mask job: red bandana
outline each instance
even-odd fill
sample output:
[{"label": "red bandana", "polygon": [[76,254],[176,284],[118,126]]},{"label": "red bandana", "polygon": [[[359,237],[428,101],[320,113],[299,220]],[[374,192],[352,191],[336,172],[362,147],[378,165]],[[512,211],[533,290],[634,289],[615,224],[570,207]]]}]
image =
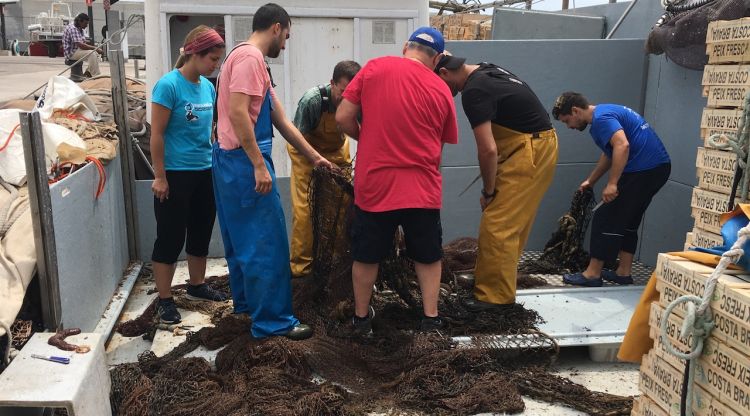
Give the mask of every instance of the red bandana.
[{"label": "red bandana", "polygon": [[186,55],[194,54],[224,43],[224,41],[220,35],[213,29],[209,29],[200,34],[198,37],[191,42],[187,43],[183,48],[183,53]]}]

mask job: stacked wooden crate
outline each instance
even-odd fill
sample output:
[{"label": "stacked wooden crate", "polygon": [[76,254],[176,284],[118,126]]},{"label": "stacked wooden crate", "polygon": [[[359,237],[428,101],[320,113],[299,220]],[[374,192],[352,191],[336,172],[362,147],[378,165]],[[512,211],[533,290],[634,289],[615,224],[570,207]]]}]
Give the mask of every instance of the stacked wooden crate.
[{"label": "stacked wooden crate", "polygon": [[750,88],[750,18],[729,21],[716,21],[709,24],[707,36],[707,51],[709,64],[705,66],[702,80],[703,94],[708,100],[701,119],[701,138],[704,146],[698,149],[696,162],[698,181],[698,186],[694,188],[691,206],[696,225],[686,240],[686,247],[712,247],[721,244],[719,216],[727,209],[734,177],[737,167],[737,155],[729,150],[720,150],[712,147],[708,140],[710,136],[725,134],[736,134],[742,114],[744,98]]},{"label": "stacked wooden crate", "polygon": [[[722,415],[727,416],[750,415],[750,275],[739,274],[744,272],[730,271],[720,277],[711,305],[716,326],[705,343],[702,356],[696,361],[692,406],[696,416]],[[691,346],[692,339],[684,340],[678,336],[687,312],[687,307],[683,304],[675,308],[667,321],[666,340],[661,338],[661,324],[666,307],[677,298],[684,295],[702,296],[706,282],[714,268],[671,255],[659,254],[656,271],[659,301],[652,304],[649,320],[650,334],[655,346],[644,358],[640,370],[640,389],[643,394],[634,401],[633,415],[678,415],[679,411],[685,362],[668,352],[664,342],[668,341],[680,351],[687,351]]]},{"label": "stacked wooden crate", "polygon": [[[694,190],[691,205],[695,225],[686,242],[686,247],[713,247],[721,244],[719,216],[728,209],[729,197],[737,165],[737,158],[734,152],[712,148],[708,141],[710,135],[736,133],[742,111],[744,96],[750,89],[750,35],[750,18],[734,21],[720,21],[709,23],[707,40],[709,60],[703,75],[703,95],[708,98],[701,122],[701,137],[704,145],[698,148],[696,164],[699,185]],[[710,304],[715,326],[704,345],[702,354],[695,362],[692,400],[688,404],[697,416],[731,416],[750,415],[750,272],[728,270],[720,277]],[[649,320],[650,333],[655,345],[643,359],[640,369],[640,389],[643,394],[635,399],[632,415],[679,416],[685,362],[667,351],[666,341],[682,352],[692,349],[692,339],[683,340],[680,336],[680,330],[687,316],[686,303],[675,307],[666,322],[666,333],[662,338],[661,327],[667,306],[683,295],[703,296],[706,283],[714,268],[671,255],[659,253],[655,274],[659,300],[651,305]]]},{"label": "stacked wooden crate", "polygon": [[486,40],[491,39],[491,35],[492,15],[487,15],[463,13],[457,13],[455,14],[439,15],[431,16],[430,21],[431,26],[440,30],[446,40]]}]

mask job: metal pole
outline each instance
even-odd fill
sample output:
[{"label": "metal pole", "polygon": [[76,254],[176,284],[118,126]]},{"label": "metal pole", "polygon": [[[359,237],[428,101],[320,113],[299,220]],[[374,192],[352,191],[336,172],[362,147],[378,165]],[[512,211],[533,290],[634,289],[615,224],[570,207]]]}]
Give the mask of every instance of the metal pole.
[{"label": "metal pole", "polygon": [[45,328],[51,331],[55,331],[61,327],[61,303],[59,287],[59,277],[51,198],[49,188],[42,128],[39,113],[35,112],[23,112],[19,114],[22,131],[24,155],[35,244],[36,250],[38,275],[41,289],[42,311]]},{"label": "metal pole", "polygon": [[5,19],[4,8],[4,4],[0,4],[0,29],[2,40],[2,50],[7,50],[6,29]]},{"label": "metal pole", "polygon": [[605,38],[606,39],[611,39],[611,38],[622,23],[628,15],[637,2],[637,0],[632,0],[631,2],[623,13],[623,14],[618,20],[615,24],[612,29],[609,33]]},{"label": "metal pole", "polygon": [[89,5],[88,7],[89,23],[89,37],[92,44],[95,44],[95,35],[94,22],[93,9],[92,5]]},{"label": "metal pole", "polygon": [[131,261],[138,259],[138,222],[135,213],[135,190],[134,169],[132,151],[133,146],[128,124],[128,110],[126,77],[123,53],[120,49],[119,44],[112,44],[108,53],[112,85],[112,95],[114,120],[118,127],[119,137],[119,148],[123,182],[123,193],[125,201],[125,208],[129,257]]}]

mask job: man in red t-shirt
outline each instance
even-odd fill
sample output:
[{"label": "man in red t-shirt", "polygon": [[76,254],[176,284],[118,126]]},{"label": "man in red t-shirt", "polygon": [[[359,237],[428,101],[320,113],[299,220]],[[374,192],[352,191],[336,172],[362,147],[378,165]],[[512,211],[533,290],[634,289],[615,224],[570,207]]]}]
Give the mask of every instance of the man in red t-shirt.
[{"label": "man in red t-shirt", "polygon": [[[458,137],[455,108],[450,89],[433,71],[444,49],[444,41],[439,31],[423,26],[414,32],[404,46],[403,57],[383,57],[370,60],[346,88],[336,114],[336,120],[344,133],[358,140],[357,160],[354,177],[355,213],[352,229],[353,283],[355,302],[355,314],[352,320],[355,334],[366,335],[371,334],[371,320],[375,312],[369,305],[380,262],[386,257],[393,243],[395,231],[400,224],[404,230],[407,254],[413,260],[422,293],[424,317],[421,323],[421,330],[441,329],[444,325],[437,308],[441,270],[442,246],[442,230],[440,220],[442,178],[439,170],[443,143],[456,144]],[[357,121],[361,110],[362,124]]]}]

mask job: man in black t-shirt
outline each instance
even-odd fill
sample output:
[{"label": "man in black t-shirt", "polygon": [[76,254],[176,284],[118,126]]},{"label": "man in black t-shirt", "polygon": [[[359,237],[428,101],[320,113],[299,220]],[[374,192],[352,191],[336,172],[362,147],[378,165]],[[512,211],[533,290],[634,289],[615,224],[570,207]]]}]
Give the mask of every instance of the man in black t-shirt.
[{"label": "man in black t-shirt", "polygon": [[526,83],[507,70],[492,64],[466,65],[464,59],[445,54],[434,70],[451,89],[453,94],[462,93],[462,105],[474,132],[483,186],[479,203],[483,211],[479,234],[479,250],[475,272],[474,298],[465,301],[465,307],[475,311],[504,309],[512,306],[515,302],[518,261],[525,245],[539,205],[554,176],[559,143],[548,114],[536,95]]}]

